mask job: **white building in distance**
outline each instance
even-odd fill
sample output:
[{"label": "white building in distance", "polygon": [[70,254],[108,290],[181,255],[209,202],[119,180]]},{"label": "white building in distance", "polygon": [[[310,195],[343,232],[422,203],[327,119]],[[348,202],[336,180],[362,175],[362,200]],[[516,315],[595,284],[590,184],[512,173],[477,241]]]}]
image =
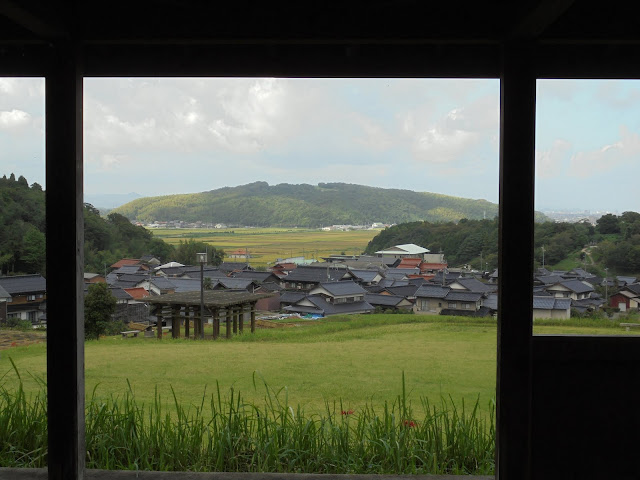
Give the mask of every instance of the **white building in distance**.
[{"label": "white building in distance", "polygon": [[431,251],[427,249],[414,244],[401,244],[403,245],[398,245],[382,250],[375,252],[378,257],[389,258],[419,258],[424,259],[425,255]]}]

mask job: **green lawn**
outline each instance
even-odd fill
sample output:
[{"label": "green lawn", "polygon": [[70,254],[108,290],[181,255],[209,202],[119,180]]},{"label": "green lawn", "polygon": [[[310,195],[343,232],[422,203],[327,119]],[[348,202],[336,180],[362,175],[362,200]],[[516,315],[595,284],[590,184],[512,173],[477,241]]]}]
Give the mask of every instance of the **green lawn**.
[{"label": "green lawn", "polygon": [[[309,412],[321,412],[326,403],[342,402],[345,407],[357,409],[369,403],[379,408],[385,401],[393,401],[400,392],[403,372],[410,397],[417,405],[422,396],[434,401],[450,395],[455,402],[480,400],[481,406],[486,407],[495,395],[496,353],[496,321],[410,315],[367,315],[301,323],[298,327],[260,330],[253,335],[248,332],[231,340],[203,341],[112,337],[86,343],[85,354],[87,395],[96,387],[98,397],[123,392],[130,381],[138,400],[152,401],[156,387],[163,399],[170,400],[172,387],[182,403],[199,403],[205,391],[213,393],[218,383],[223,394],[233,388],[240,391],[247,400],[260,403],[265,395],[262,378],[274,389],[286,389],[290,404],[300,404]],[[45,344],[37,344],[27,347],[16,347],[0,352],[0,375],[7,386],[16,379],[9,358],[13,358],[28,391],[36,391],[36,379],[45,375]],[[626,334],[622,328],[607,328],[596,322],[583,327],[572,321],[561,326],[536,324],[536,333],[611,334]],[[254,388],[254,379],[258,380],[258,389]]]}]

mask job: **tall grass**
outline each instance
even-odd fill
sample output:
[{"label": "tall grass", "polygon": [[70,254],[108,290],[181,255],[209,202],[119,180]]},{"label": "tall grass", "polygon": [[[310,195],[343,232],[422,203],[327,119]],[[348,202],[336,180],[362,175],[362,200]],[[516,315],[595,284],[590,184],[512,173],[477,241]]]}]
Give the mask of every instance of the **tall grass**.
[{"label": "tall grass", "polygon": [[47,441],[47,415],[46,386],[42,380],[36,379],[40,386],[40,391],[35,395],[27,395],[23,389],[22,380],[14,362],[10,359],[13,369],[19,380],[18,385],[14,390],[5,389],[3,381],[6,374],[0,377],[0,467],[40,467],[46,465]]},{"label": "tall grass", "polygon": [[[324,414],[306,415],[302,408],[289,405],[286,389],[275,390],[254,374],[254,388],[264,388],[264,402],[260,405],[243,401],[242,394],[232,389],[224,396],[218,385],[212,395],[204,392],[198,405],[183,405],[173,391],[169,403],[156,391],[154,401],[147,405],[136,400],[132,385],[122,395],[99,399],[95,388],[86,405],[87,468],[180,471],[347,473],[411,474],[430,473],[492,474],[494,470],[494,451],[495,437],[493,401],[489,406],[489,415],[481,415],[478,399],[470,407],[457,407],[451,399],[443,398],[437,406],[422,398],[418,409],[413,408],[406,391],[403,375],[401,392],[393,402],[388,402],[379,410],[368,404],[356,411],[346,409],[340,402],[326,403]],[[40,467],[46,465],[46,385],[41,382],[41,390],[29,399],[20,386],[12,392],[0,385],[0,466]]]}]

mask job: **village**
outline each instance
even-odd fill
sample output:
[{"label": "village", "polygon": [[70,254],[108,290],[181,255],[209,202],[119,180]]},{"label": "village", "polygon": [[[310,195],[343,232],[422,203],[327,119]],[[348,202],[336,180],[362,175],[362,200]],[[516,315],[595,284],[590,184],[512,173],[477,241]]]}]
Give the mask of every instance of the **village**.
[{"label": "village", "polygon": [[[136,259],[125,258],[112,265],[106,274],[84,273],[85,295],[91,284],[106,283],[118,303],[114,319],[125,323],[156,324],[168,315],[174,317],[177,304],[181,305],[179,315],[197,317],[204,292],[208,299],[203,321],[215,324],[221,312],[228,321],[234,320],[234,332],[245,318],[251,318],[253,329],[256,316],[265,319],[292,317],[319,318],[335,315],[378,313],[412,313],[421,315],[496,316],[498,307],[498,272],[476,272],[467,267],[453,268],[448,266],[443,253],[434,253],[413,243],[389,247],[370,255],[334,255],[312,262],[300,257],[282,259],[264,271],[254,270],[240,252],[230,252],[229,260],[215,267],[203,264],[185,265],[174,262],[163,263],[152,255]],[[640,305],[640,281],[632,277],[601,278],[579,268],[571,271],[551,271],[540,267],[534,279],[533,318],[568,319],[573,314],[584,314],[608,307],[620,312],[637,311]],[[0,277],[0,324],[13,320],[29,321],[33,326],[46,326],[46,281],[40,274]]]}]

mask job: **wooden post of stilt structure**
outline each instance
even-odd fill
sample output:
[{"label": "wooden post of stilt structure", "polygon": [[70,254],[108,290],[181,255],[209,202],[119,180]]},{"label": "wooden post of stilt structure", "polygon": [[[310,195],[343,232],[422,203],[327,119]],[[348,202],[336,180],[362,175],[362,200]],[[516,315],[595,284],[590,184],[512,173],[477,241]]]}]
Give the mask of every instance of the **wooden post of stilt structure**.
[{"label": "wooden post of stilt structure", "polygon": [[157,309],[156,317],[157,319],[157,337],[158,339],[162,339],[162,333],[163,311],[163,307],[160,305]]},{"label": "wooden post of stilt structure", "polygon": [[251,305],[251,321],[250,319],[251,325],[251,333],[255,333],[256,325],[256,317],[255,304]]},{"label": "wooden post of stilt structure", "polygon": [[199,306],[192,306],[192,319],[193,323],[192,327],[193,333],[193,338],[194,340],[199,338],[200,318],[200,311]]},{"label": "wooden post of stilt structure", "polygon": [[238,307],[234,307],[232,310],[233,314],[233,333],[234,335],[238,333],[238,325],[239,311]]},{"label": "wooden post of stilt structure", "polygon": [[231,338],[231,316],[232,312],[231,312],[228,307],[225,311],[226,321],[226,338],[229,339]]},{"label": "wooden post of stilt structure", "polygon": [[185,310],[185,328],[184,335],[186,339],[190,339],[190,324],[191,318],[192,308],[186,305]]},{"label": "wooden post of stilt structure", "polygon": [[213,340],[217,339],[220,333],[220,326],[219,309],[215,309],[213,312]]},{"label": "wooden post of stilt structure", "polygon": [[246,308],[246,305],[242,305],[240,308],[239,321],[239,333],[243,335],[244,320]]},{"label": "wooden post of stilt structure", "polygon": [[171,307],[172,329],[172,338],[180,338],[180,307]]}]

